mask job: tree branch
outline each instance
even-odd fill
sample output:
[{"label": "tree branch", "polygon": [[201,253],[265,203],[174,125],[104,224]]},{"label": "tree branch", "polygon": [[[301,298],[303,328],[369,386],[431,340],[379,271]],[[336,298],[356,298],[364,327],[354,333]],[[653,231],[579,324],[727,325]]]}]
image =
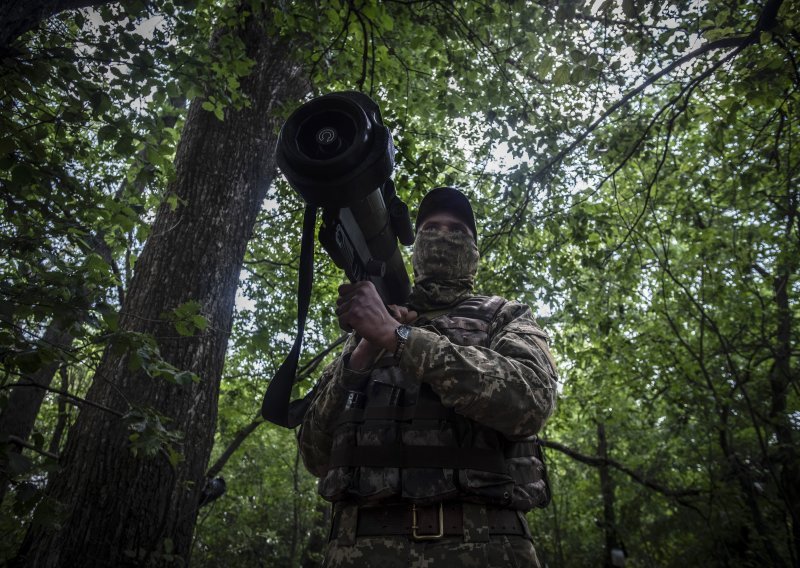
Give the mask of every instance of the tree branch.
[{"label": "tree branch", "polygon": [[121,418],[125,415],[113,409],[77,396],[62,390],[33,383],[13,383],[8,385],[0,386],[0,390],[23,387],[30,387],[42,389],[65,397],[80,405],[84,404],[103,410]]},{"label": "tree branch", "polygon": [[7,0],[0,4],[0,49],[0,53],[6,52],[13,41],[36,26],[41,21],[53,16],[61,11],[110,4],[110,0]]},{"label": "tree branch", "polygon": [[661,485],[647,478],[614,460],[609,458],[605,458],[594,456],[588,456],[561,444],[556,442],[540,439],[539,441],[542,446],[556,450],[582,463],[595,467],[600,467],[606,465],[614,468],[630,477],[634,481],[646,487],[671,498],[677,498],[702,495],[704,492],[699,489],[694,489],[674,490]]},{"label": "tree branch", "polygon": [[[212,466],[206,471],[206,477],[210,479],[215,477],[219,474],[231,457],[251,433],[255,431],[265,420],[259,415],[248,424],[237,432],[231,442]],[[299,382],[312,373],[323,359],[333,350],[343,343],[347,339],[348,335],[344,334],[318,354],[298,371],[296,381]]]},{"label": "tree branch", "polygon": [[361,14],[358,10],[355,10],[355,15],[360,24],[362,32],[363,47],[362,54],[362,66],[360,78],[357,82],[357,90],[363,92],[364,84],[366,80],[367,74],[369,51],[368,37],[366,24]]},{"label": "tree branch", "polygon": [[350,334],[343,334],[327,347],[302,367],[298,371],[295,381],[297,383],[309,376],[324,358],[326,356],[332,351],[347,340]]},{"label": "tree branch", "polygon": [[260,424],[264,423],[265,420],[259,415],[248,424],[237,432],[232,441],[212,466],[207,470],[206,475],[207,479],[212,479],[219,474],[235,451],[239,448],[244,441]]},{"label": "tree branch", "polygon": [[658,72],[644,80],[641,84],[630,91],[605,111],[570,144],[559,152],[532,176],[532,182],[539,181],[549,169],[558,163],[579,145],[611,115],[659,79],[694,59],[712,51],[729,48],[742,48],[754,42],[754,34],[746,36],[737,36],[729,38],[723,38],[707,44],[683,56]]},{"label": "tree branch", "polygon": [[45,456],[58,460],[59,456],[56,454],[49,451],[44,450],[35,446],[16,436],[12,435],[8,437],[8,441],[13,444],[29,449],[38,453]]},{"label": "tree branch", "polygon": [[[560,151],[543,165],[527,180],[526,195],[530,198],[534,185],[542,181],[551,169],[558,164],[577,147],[609,117],[658,80],[687,63],[707,53],[722,49],[731,49],[731,52],[700,75],[692,80],[687,88],[691,90],[722,65],[750,45],[759,41],[761,32],[771,29],[777,22],[776,17],[783,0],[770,0],[762,11],[752,32],[747,35],[719,39],[703,45],[679,58],[656,73],[644,80],[641,84],[630,91],[605,111],[567,146]],[[497,233],[492,235],[491,239],[485,242],[483,250],[489,250],[500,236],[511,232],[516,224],[516,219],[521,218],[524,207],[517,207],[518,213],[513,214],[503,222]]]}]

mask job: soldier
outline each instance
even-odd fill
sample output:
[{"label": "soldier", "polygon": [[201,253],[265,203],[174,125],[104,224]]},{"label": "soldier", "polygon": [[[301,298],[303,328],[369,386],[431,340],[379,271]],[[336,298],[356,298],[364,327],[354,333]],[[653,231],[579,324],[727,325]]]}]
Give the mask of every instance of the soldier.
[{"label": "soldier", "polygon": [[333,503],[332,524],[324,565],[331,567],[364,567],[539,566],[524,512],[549,502],[549,487],[536,436],[555,407],[557,374],[545,335],[526,305],[496,297],[476,296],[472,291],[479,260],[476,223],[468,198],[455,188],[439,187],[429,192],[421,202],[416,223],[417,235],[412,258],[415,284],[407,307],[385,306],[370,282],[341,285],[336,312],[342,328],[354,330],[340,357],[325,370],[299,433],[300,450],[308,471],[319,477],[320,496]]}]

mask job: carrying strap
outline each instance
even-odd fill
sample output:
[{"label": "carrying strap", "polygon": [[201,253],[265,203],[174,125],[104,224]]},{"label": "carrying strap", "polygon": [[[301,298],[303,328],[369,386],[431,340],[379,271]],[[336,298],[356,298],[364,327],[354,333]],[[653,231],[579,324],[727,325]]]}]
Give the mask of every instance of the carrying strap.
[{"label": "carrying strap", "polygon": [[264,419],[277,425],[292,429],[300,423],[310,402],[310,397],[290,402],[291,394],[297,372],[299,357],[301,351],[305,325],[310,301],[313,278],[314,236],[317,212],[317,208],[306,204],[304,217],[299,268],[298,293],[298,331],[293,345],[288,355],[269,384],[262,403],[261,414]]},{"label": "carrying strap", "polygon": [[546,508],[552,500],[552,492],[548,474],[543,445],[539,439],[537,438],[535,442],[535,457],[538,458],[542,465],[543,470],[542,475],[545,487],[545,492],[544,501],[536,505],[537,508]]}]

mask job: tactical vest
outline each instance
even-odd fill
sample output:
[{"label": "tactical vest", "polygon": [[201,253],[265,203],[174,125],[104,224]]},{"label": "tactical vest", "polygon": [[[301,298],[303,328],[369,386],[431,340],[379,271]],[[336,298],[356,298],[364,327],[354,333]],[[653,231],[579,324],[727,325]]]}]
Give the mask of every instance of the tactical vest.
[{"label": "tactical vest", "polygon": [[[390,357],[378,362],[362,389],[349,392],[346,405],[335,427],[329,468],[319,481],[319,494],[328,501],[350,500],[362,503],[405,501],[429,503],[452,499],[497,505],[525,511],[548,505],[550,494],[543,457],[535,436],[524,440],[511,441],[497,431],[467,418],[444,406],[430,386],[405,375]],[[416,322],[419,327],[434,329],[455,344],[465,346],[488,346],[490,325],[505,302],[502,298],[477,296],[465,300],[447,314]]]}]

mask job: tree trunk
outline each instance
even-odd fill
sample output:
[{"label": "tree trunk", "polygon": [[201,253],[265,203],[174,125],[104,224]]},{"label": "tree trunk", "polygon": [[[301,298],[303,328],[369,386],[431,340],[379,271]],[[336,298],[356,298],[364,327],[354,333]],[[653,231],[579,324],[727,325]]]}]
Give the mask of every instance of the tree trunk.
[{"label": "tree trunk", "polygon": [[[800,477],[800,466],[792,428],[787,410],[787,403],[790,387],[793,383],[797,386],[797,377],[793,376],[792,361],[792,309],[790,300],[791,280],[790,275],[797,272],[797,260],[787,259],[778,275],[773,280],[773,290],[777,316],[777,323],[775,336],[774,361],[770,376],[771,403],[769,417],[778,442],[777,454],[780,465],[779,484],[779,492],[787,506],[792,540],[793,555],[795,559],[800,558],[800,489],[797,484]],[[787,200],[787,238],[791,240],[791,231],[797,221],[795,217],[796,208],[790,196]]]},{"label": "tree trunk", "polygon": [[[42,403],[47,391],[43,388],[22,386],[11,388],[8,407],[0,416],[0,440],[3,435],[15,436],[26,442],[32,431]],[[73,331],[85,325],[90,313],[87,309],[72,314],[74,319],[69,321],[51,320],[41,341],[46,347],[59,353],[67,352],[74,343]],[[20,382],[49,387],[61,363],[54,362],[45,366],[28,376]],[[91,251],[99,255],[110,265],[114,265],[113,252],[105,242],[103,233],[88,235],[85,239],[91,246]],[[143,182],[132,186],[124,179],[117,192],[114,200],[121,200],[126,189],[137,195],[146,190]],[[97,292],[80,288],[81,303],[86,307],[94,304]],[[173,128],[178,120],[176,115],[165,115],[162,120],[165,128]],[[170,103],[176,108],[185,109],[185,98],[181,97],[170,98]],[[8,486],[3,481],[0,485],[0,504]],[[118,292],[120,303],[124,304],[124,291],[120,285]],[[139,152],[139,159],[147,160],[145,149]],[[68,390],[65,386],[62,391]]]},{"label": "tree trunk", "polygon": [[[32,526],[17,559],[24,566],[49,567],[135,566],[172,563],[163,553],[173,552],[188,562],[199,497],[213,441],[220,379],[231,326],[235,294],[245,249],[266,191],[275,174],[274,152],[279,122],[270,112],[283,103],[298,101],[308,88],[297,67],[288,62],[289,47],[283,40],[266,36],[263,22],[251,16],[240,34],[255,65],[251,75],[242,81],[242,91],[251,98],[251,107],[237,111],[229,109],[222,123],[201,108],[202,100],[192,102],[176,157],[176,179],[170,189],[180,200],[175,211],[165,204],[158,212],[150,238],[140,256],[120,320],[120,329],[156,336],[162,358],[178,368],[198,373],[201,381],[182,386],[128,370],[128,356],[119,356],[107,347],[87,398],[122,412],[135,408],[151,409],[167,418],[166,428],[184,433],[183,461],[173,468],[161,454],[151,458],[132,455],[127,426],[114,416],[93,407],[83,408],[70,431],[62,461],[63,467],[48,487],[49,496],[64,504],[65,516],[56,532]],[[209,326],[201,335],[181,337],[162,315],[190,300],[198,301]]]},{"label": "tree trunk", "polygon": [[607,463],[608,457],[608,449],[604,423],[601,422],[597,424],[598,446],[598,456],[605,461],[599,468],[600,484],[600,488],[604,506],[603,525],[605,540],[605,545],[604,566],[611,567],[618,565],[614,563],[612,556],[613,549],[620,549],[616,526],[614,498],[614,486]]},{"label": "tree trunk", "polygon": [[[49,387],[56,371],[63,364],[59,361],[55,361],[26,376],[19,383],[31,385],[11,389],[7,406],[0,416],[0,437],[4,439],[13,436],[23,441],[27,441],[33,429],[38,412],[47,391],[43,388],[38,388],[34,385]],[[41,341],[50,348],[61,351],[67,350],[72,344],[73,338],[68,330],[63,329],[60,322],[52,322],[48,327]],[[4,498],[8,488],[8,472],[0,472],[0,504]],[[19,452],[22,448],[12,444],[8,451]]]},{"label": "tree trunk", "polygon": [[[56,424],[50,442],[48,450],[51,453],[56,455],[60,452],[61,441],[69,419],[69,412],[67,404],[67,398],[63,395],[59,395],[57,404],[58,410],[58,415]],[[68,370],[66,365],[62,365],[59,370],[61,381],[60,387],[62,392],[69,392],[69,383]]]},{"label": "tree trunk", "polygon": [[328,538],[330,518],[330,506],[320,498],[317,503],[315,510],[314,521],[311,527],[309,537],[300,557],[299,564],[300,568],[318,568],[321,564]]}]

